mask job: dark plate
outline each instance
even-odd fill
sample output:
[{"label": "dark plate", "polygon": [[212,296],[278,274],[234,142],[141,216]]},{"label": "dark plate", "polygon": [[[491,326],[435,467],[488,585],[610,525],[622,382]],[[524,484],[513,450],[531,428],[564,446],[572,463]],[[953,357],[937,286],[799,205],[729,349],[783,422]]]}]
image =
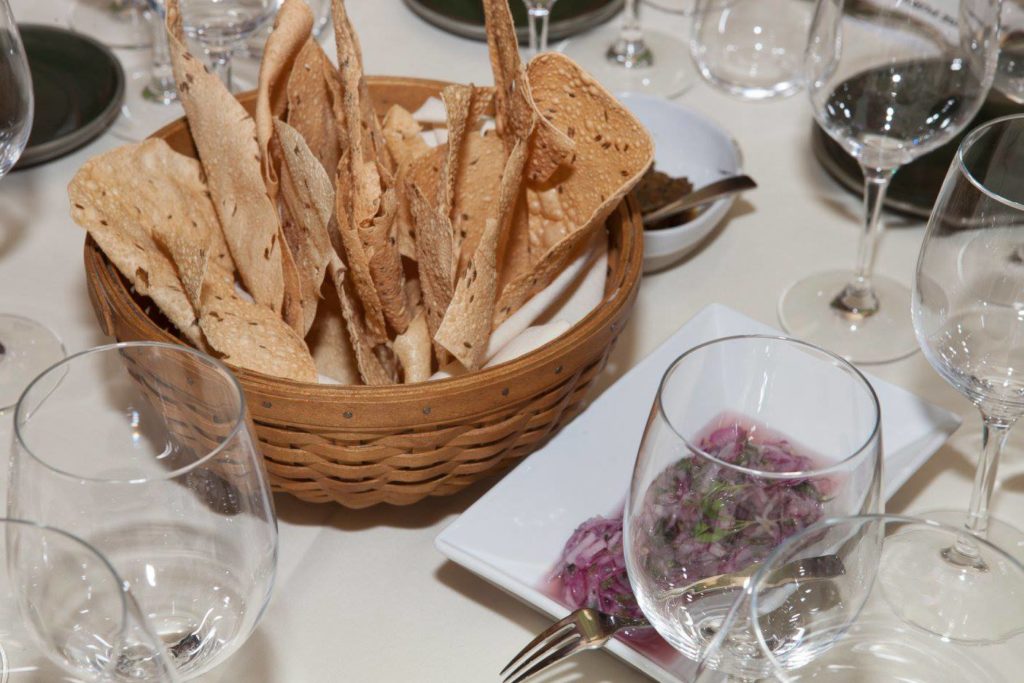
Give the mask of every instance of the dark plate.
[{"label": "dark plate", "polygon": [[[1024,107],[1014,104],[994,90],[971,123],[955,138],[948,143],[902,167],[893,178],[884,204],[887,209],[918,218],[928,219],[950,165],[961,141],[970,130],[985,122],[999,117],[1024,111]],[[844,187],[859,196],[863,196],[863,177],[857,162],[815,122],[811,137],[812,149],[818,161],[831,176]]]},{"label": "dark plate", "polygon": [[[464,37],[481,40],[485,39],[483,4],[478,0],[404,0],[411,10],[428,22],[442,29]],[[553,7],[549,27],[550,41],[556,41],[586,30],[607,21],[621,10],[624,0],[558,0]],[[520,0],[511,0],[511,7],[520,41],[525,43],[528,39],[527,16],[524,3]]]},{"label": "dark plate", "polygon": [[35,101],[33,125],[28,144],[16,168],[25,168],[61,157],[91,141],[109,127],[118,116],[124,93],[125,79],[120,63],[108,48],[86,36],[53,26],[20,24],[20,30],[30,65]]}]

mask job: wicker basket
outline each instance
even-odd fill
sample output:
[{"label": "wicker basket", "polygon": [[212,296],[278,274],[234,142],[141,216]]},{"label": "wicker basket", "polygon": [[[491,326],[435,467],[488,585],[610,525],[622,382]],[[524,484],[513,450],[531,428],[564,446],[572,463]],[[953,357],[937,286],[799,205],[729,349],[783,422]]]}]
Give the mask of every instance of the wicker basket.
[{"label": "wicker basket", "polygon": [[[482,477],[501,471],[539,447],[581,410],[587,389],[602,369],[634,303],[642,267],[642,226],[636,204],[629,198],[609,218],[609,275],[603,304],[560,338],[514,361],[461,377],[414,385],[380,387],[303,384],[234,368],[245,391],[273,488],[312,502],[336,502],[353,509],[383,503],[407,505],[429,496],[450,495]],[[86,240],[84,256],[90,299],[105,333],[120,340],[156,340],[184,343],[148,298],[138,296],[90,238]],[[368,79],[376,104],[384,111],[396,102],[413,112],[444,86],[443,82],[403,78],[377,77]],[[156,133],[180,153],[196,154],[185,121],[176,121]],[[250,93],[239,98],[251,110],[255,96]]]}]

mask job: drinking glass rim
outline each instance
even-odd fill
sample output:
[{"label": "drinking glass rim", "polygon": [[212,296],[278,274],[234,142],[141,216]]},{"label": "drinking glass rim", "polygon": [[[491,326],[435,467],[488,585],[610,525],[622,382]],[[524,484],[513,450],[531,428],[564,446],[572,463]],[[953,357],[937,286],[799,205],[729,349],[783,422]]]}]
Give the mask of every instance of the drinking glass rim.
[{"label": "drinking glass rim", "polygon": [[[187,346],[163,342],[145,341],[133,341],[103,345],[84,350],[66,357],[43,371],[27,385],[16,403],[13,418],[14,436],[19,446],[34,460],[47,469],[60,476],[83,482],[110,484],[141,484],[175,479],[205,464],[223,450],[235,437],[245,425],[247,410],[246,398],[239,381],[223,362],[207,354]],[[216,447],[187,465],[167,472],[160,476],[149,476],[133,479],[119,479],[80,475],[52,465],[34,452],[25,441],[21,428],[25,400],[35,386],[45,377],[62,366],[70,366],[71,362],[83,357],[112,351],[133,348],[156,348],[190,355],[210,365],[226,378],[239,398],[239,410],[231,430],[220,440]],[[54,388],[62,382],[62,377]]]},{"label": "drinking glass rim", "polygon": [[[755,589],[767,572],[769,567],[773,565],[801,540],[812,533],[846,524],[862,526],[872,523],[897,524],[935,529],[954,535],[969,534],[971,541],[989,549],[1014,566],[1024,575],[1024,565],[1006,551],[985,538],[970,534],[965,529],[922,517],[886,513],[882,512],[839,517],[827,517],[801,530],[782,541],[764,560],[753,575],[727,615],[726,622],[733,616],[732,611],[742,606],[742,596],[747,595],[750,599],[749,615],[756,618],[758,605],[758,593]],[[758,646],[765,655],[772,668],[774,673],[785,668],[779,662],[765,640],[760,628],[754,627],[754,631]]]},{"label": "drinking glass rim", "polygon": [[986,122],[970,131],[960,144],[955,155],[956,163],[960,171],[981,193],[998,202],[1020,211],[1024,211],[1024,203],[1015,201],[993,192],[970,171],[965,163],[964,156],[967,150],[992,129],[1013,120],[1024,122],[1024,113],[1006,115]]},{"label": "drinking glass rim", "polygon": [[[676,358],[665,371],[659,383],[656,398],[659,414],[669,428],[682,442],[687,449],[731,470],[759,478],[785,480],[802,479],[814,476],[823,476],[845,469],[846,465],[866,452],[879,435],[881,424],[880,402],[872,385],[858,368],[845,359],[832,352],[804,341],[781,335],[755,334],[726,336],[704,342],[689,349]],[[760,340],[790,343],[821,353],[831,358],[853,372],[867,389],[874,409],[874,424],[871,431],[862,444],[845,457],[826,467],[817,469],[786,472],[771,472],[730,463],[716,457],[693,443],[679,432],[668,416],[664,406],[663,397],[666,383],[672,373],[687,357],[704,348],[715,344],[741,340]]]}]

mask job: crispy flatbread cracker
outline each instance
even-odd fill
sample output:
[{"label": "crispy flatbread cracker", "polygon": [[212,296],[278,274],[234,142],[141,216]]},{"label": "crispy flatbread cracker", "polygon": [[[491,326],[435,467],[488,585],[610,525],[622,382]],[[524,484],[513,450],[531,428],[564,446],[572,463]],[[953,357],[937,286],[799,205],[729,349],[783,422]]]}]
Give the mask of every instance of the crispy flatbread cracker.
[{"label": "crispy flatbread cracker", "polygon": [[447,152],[442,164],[436,204],[439,212],[451,219],[451,212],[455,196],[456,181],[458,176],[459,162],[470,114],[474,87],[454,83],[444,88],[441,93],[447,115]]},{"label": "crispy flatbread cracker", "polygon": [[287,100],[288,106],[286,122],[301,134],[324,168],[331,174],[337,168],[342,149],[341,126],[335,111],[334,99],[329,81],[337,86],[337,75],[322,48],[315,40],[309,38],[297,57],[287,82]]},{"label": "crispy flatbread cracker", "polygon": [[431,341],[426,322],[426,312],[421,308],[416,316],[412,319],[405,332],[397,336],[393,344],[395,353],[403,370],[403,383],[407,384],[425,381],[430,378],[432,357],[431,352]]},{"label": "crispy flatbread cracker", "polygon": [[275,200],[278,190],[278,181],[276,169],[277,159],[271,148],[274,130],[274,119],[283,117],[287,106],[287,81],[302,48],[309,41],[314,19],[312,12],[304,0],[284,0],[275,18],[272,31],[265,44],[259,71],[255,119],[257,138],[261,153],[261,167],[269,196]]},{"label": "crispy flatbread cracker", "polygon": [[228,363],[269,375],[304,382],[317,382],[317,370],[303,339],[275,313],[264,305],[244,300],[237,293],[233,284],[219,278],[214,277],[207,280],[198,322],[210,345]]},{"label": "crispy flatbread cracker", "polygon": [[[378,216],[374,218],[368,227],[360,229],[359,235],[367,257],[372,281],[378,295],[386,321],[397,334],[406,331],[410,319],[406,306],[404,287],[404,272],[398,245],[398,200],[394,187],[387,187],[381,196],[381,208]],[[377,169],[380,175],[387,175],[382,166]]]},{"label": "crispy flatbread cracker", "polygon": [[479,369],[485,363],[497,295],[499,255],[503,236],[509,226],[523,180],[529,141],[524,138],[514,148],[504,168],[498,200],[494,216],[488,218],[486,227],[463,277],[459,281],[441,325],[433,338],[450,352],[469,370]]},{"label": "crispy flatbread cracker", "polygon": [[466,134],[455,183],[455,195],[452,217],[453,239],[460,257],[456,277],[461,277],[480,240],[489,213],[496,205],[500,184],[506,160],[503,143],[494,132],[482,135],[475,130]]},{"label": "crispy flatbread cracker", "polygon": [[[175,207],[177,202],[165,204],[166,197],[176,194],[176,173],[165,179],[144,177],[135,170],[134,158],[143,145],[153,150],[167,144],[154,140],[138,145],[119,148],[90,160],[76,173],[68,188],[72,219],[90,234],[111,261],[130,282],[138,293],[149,297],[186,339],[199,348],[208,349],[197,322],[197,316],[181,282],[174,264],[152,237],[152,226],[166,219],[168,206]],[[188,188],[198,176],[196,162],[183,157],[184,187]],[[212,207],[201,190],[190,197],[199,205],[206,205],[204,211],[209,217]],[[159,182],[168,194],[154,191]],[[116,172],[116,179],[109,175]]]},{"label": "crispy flatbread cracker", "polygon": [[410,204],[416,227],[417,266],[428,326],[432,339],[439,327],[454,293],[454,274],[451,269],[453,260],[450,222],[433,207],[429,203],[417,187],[409,185]]},{"label": "crispy flatbread cracker", "polygon": [[[379,190],[379,175],[374,167],[372,173],[367,172],[371,165],[360,163],[355,165],[356,175],[349,175],[354,166],[349,162],[352,149],[344,152],[340,161],[335,184],[336,192],[335,205],[336,221],[344,252],[348,276],[355,294],[359,298],[365,317],[366,329],[376,343],[381,343],[387,338],[383,306],[372,279],[369,258],[360,236],[360,222],[369,228],[378,207],[373,203],[367,208],[367,185],[376,181]],[[357,197],[361,192],[363,196],[362,207]],[[377,194],[376,204],[381,200]],[[358,218],[359,214],[369,217]],[[344,304],[345,299],[338,293]]]},{"label": "crispy flatbread cracker", "polygon": [[531,93],[531,87],[520,57],[517,37],[508,0],[484,0],[485,20],[495,86],[496,121],[499,134],[505,142],[506,153],[510,153],[516,143],[533,131],[526,175],[529,183],[547,182],[558,168],[573,153],[574,143],[565,133],[545,119],[547,112],[537,103]]},{"label": "crispy flatbread cracker", "polygon": [[329,234],[329,227],[334,209],[334,187],[329,176],[297,130],[279,120],[275,120],[275,131],[282,154],[281,194],[292,220],[285,226],[285,239],[294,258],[301,287],[299,294],[303,310],[303,335],[308,332],[315,318],[322,286],[333,250]]},{"label": "crispy flatbread cracker", "polygon": [[648,133],[630,112],[573,61],[561,54],[547,53],[532,60],[529,66],[529,77],[534,98],[550,123],[564,130],[577,143],[569,168],[559,174],[557,187],[547,188],[536,204],[531,202],[526,206],[531,212],[531,232],[540,229],[544,235],[565,234],[560,240],[548,247],[529,272],[523,273],[503,287],[496,313],[497,325],[535,293],[547,285],[605,220],[622,198],[639,180],[653,160],[653,143]]},{"label": "crispy flatbread cracker", "polygon": [[275,313],[282,314],[285,302],[285,277],[282,255],[284,247],[276,210],[267,194],[260,166],[260,152],[253,120],[217,77],[206,70],[201,63],[189,53],[184,43],[182,22],[177,0],[169,0],[166,6],[167,26],[173,70],[178,90],[207,180],[210,193],[235,265],[248,292],[259,302],[270,307]]},{"label": "crispy flatbread cracker", "polygon": [[385,141],[393,159],[397,162],[399,168],[410,163],[432,149],[422,137],[422,128],[409,111],[398,105],[393,105],[385,116],[382,129]]},{"label": "crispy flatbread cracker", "polygon": [[361,384],[361,380],[353,348],[349,338],[337,293],[332,279],[325,278],[322,293],[323,299],[312,327],[306,339],[319,373],[345,385]]},{"label": "crispy flatbread cracker", "polygon": [[357,299],[349,288],[345,267],[336,255],[332,260],[328,270],[331,281],[334,285],[341,304],[341,308],[362,380],[366,385],[379,386],[397,383],[397,377],[392,368],[383,363],[377,353],[378,345],[366,327],[364,317],[361,313]]}]

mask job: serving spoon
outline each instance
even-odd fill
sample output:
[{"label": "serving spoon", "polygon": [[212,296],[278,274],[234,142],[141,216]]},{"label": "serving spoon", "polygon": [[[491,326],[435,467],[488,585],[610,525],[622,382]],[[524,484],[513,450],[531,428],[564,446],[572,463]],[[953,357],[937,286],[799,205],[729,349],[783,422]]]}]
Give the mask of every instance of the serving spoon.
[{"label": "serving spoon", "polygon": [[724,178],[706,185],[675,200],[661,207],[643,214],[642,219],[645,227],[653,225],[687,210],[707,204],[727,196],[758,187],[755,181],[747,175],[738,175]]}]

